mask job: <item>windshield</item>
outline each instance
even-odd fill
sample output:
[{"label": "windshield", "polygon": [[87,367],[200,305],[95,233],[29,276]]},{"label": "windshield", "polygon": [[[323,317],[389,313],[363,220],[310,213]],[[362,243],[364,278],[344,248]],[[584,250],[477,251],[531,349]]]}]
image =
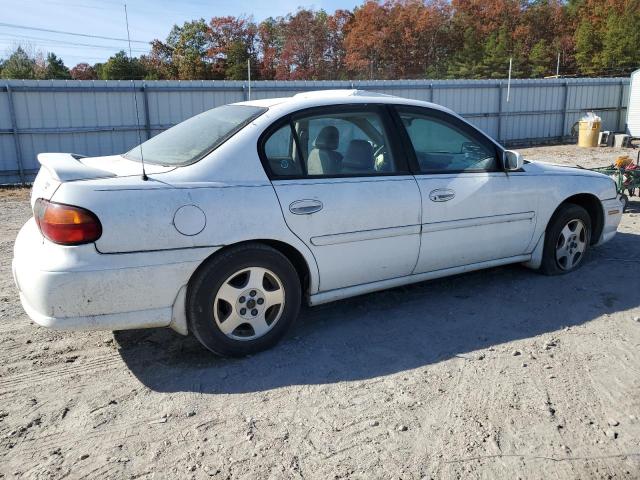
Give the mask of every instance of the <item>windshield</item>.
[{"label": "windshield", "polygon": [[202,113],[172,127],[141,144],[135,147],[125,154],[125,158],[136,161],[141,161],[141,152],[145,163],[158,164],[168,166],[180,166],[197,162],[249,123],[267,110],[266,108],[242,105],[225,105]]}]

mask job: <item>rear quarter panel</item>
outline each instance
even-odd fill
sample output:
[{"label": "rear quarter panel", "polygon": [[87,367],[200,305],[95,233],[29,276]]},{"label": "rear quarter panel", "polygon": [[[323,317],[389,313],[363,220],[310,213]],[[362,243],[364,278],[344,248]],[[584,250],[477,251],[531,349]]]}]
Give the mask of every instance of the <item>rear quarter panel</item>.
[{"label": "rear quarter panel", "polygon": [[[311,293],[317,289],[318,275],[314,257],[308,249],[286,226],[273,186],[268,182],[261,184],[254,184],[207,182],[184,182],[177,185],[168,185],[151,179],[143,184],[124,185],[122,181],[117,185],[89,181],[61,185],[52,201],[82,206],[94,212],[101,221],[103,233],[95,245],[100,253],[109,254],[184,249],[215,246],[220,247],[251,240],[274,240],[283,242],[296,248],[306,260],[311,274]],[[195,205],[203,211],[206,219],[205,227],[200,233],[193,235],[183,235],[174,226],[174,215],[179,208],[186,205]]]}]

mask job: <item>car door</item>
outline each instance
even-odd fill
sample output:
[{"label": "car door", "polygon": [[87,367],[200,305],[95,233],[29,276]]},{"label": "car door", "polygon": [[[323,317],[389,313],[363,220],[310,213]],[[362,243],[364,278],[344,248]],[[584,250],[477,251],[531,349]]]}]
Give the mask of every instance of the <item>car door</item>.
[{"label": "car door", "polygon": [[288,226],[311,250],[317,262],[320,279],[320,292],[409,275],[413,270],[418,259],[421,199],[416,180],[410,173],[402,154],[398,154],[387,110],[374,106],[357,106],[339,105],[300,112],[280,121],[263,136],[260,150],[262,161],[271,179]]},{"label": "car door", "polygon": [[396,107],[398,123],[404,127],[405,136],[421,194],[422,211],[421,246],[415,274],[522,255],[529,251],[536,220],[537,196],[534,186],[527,177],[507,174],[502,168],[499,148],[483,134],[456,116],[438,110],[418,107]]}]

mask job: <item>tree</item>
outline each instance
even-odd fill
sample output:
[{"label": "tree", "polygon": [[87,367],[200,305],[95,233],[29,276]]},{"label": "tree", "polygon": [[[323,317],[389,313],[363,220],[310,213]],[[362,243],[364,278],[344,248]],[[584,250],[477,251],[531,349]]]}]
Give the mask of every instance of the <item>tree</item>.
[{"label": "tree", "polygon": [[212,68],[207,53],[209,42],[209,28],[203,18],[189,22],[185,22],[182,26],[174,25],[165,42],[154,40],[150,57],[151,62],[156,65],[156,72],[160,78],[194,79],[213,79]]},{"label": "tree", "polygon": [[125,52],[122,50],[111,57],[110,57],[101,70],[101,79],[106,80],[132,80],[144,78],[145,72],[143,67],[137,58],[129,58]]},{"label": "tree", "polygon": [[327,77],[331,79],[342,79],[347,78],[346,65],[346,57],[345,38],[349,30],[354,15],[349,10],[336,10],[333,15],[329,15],[327,19],[327,48],[326,52],[327,62]]},{"label": "tree", "polygon": [[588,75],[615,75],[626,74],[638,66],[640,62],[640,53],[638,47],[640,40],[640,0],[572,0],[567,7],[573,21],[576,26],[574,33],[576,62],[581,72]]},{"label": "tree", "polygon": [[261,53],[258,63],[260,78],[270,80],[275,78],[284,42],[283,35],[282,18],[276,19],[269,17],[258,25],[257,38],[258,48]]},{"label": "tree", "polygon": [[577,63],[583,73],[590,75],[596,74],[599,69],[599,64],[598,53],[602,48],[599,36],[594,27],[589,21],[585,19],[580,22],[575,34],[576,53],[575,55]]},{"label": "tree", "polygon": [[288,79],[292,80],[301,79],[319,80],[327,77],[327,61],[326,54],[328,47],[328,15],[322,10],[316,12],[312,10],[300,8],[295,14],[286,16],[283,22],[284,38],[280,60],[276,73],[276,79]]},{"label": "tree", "polygon": [[35,78],[35,70],[36,64],[34,59],[30,57],[24,49],[19,45],[3,64],[2,74],[2,78],[9,79],[31,79]]},{"label": "tree", "polygon": [[609,71],[613,74],[628,74],[640,65],[640,1],[631,1],[626,4],[624,10],[620,13],[614,11],[607,16],[606,27],[602,41],[602,53],[600,59],[600,66],[602,70]]},{"label": "tree", "polygon": [[63,60],[59,58],[53,53],[49,52],[46,58],[44,73],[44,79],[71,79],[70,71],[64,64]]},{"label": "tree", "polygon": [[252,64],[252,77],[255,78],[259,72],[258,60],[256,52],[258,28],[251,18],[225,16],[227,17],[213,17],[209,23],[208,41],[209,40],[207,53],[213,63],[214,73],[221,78],[240,80],[247,78],[247,59]]},{"label": "tree", "polygon": [[98,76],[94,68],[86,63],[79,63],[71,69],[70,74],[72,79],[77,80],[97,80]]},{"label": "tree", "polygon": [[388,17],[386,9],[376,1],[368,1],[354,10],[353,20],[345,37],[346,56],[345,61],[347,68],[361,78],[375,78],[386,77],[383,73],[385,63],[387,48],[385,44],[385,31]]},{"label": "tree", "polygon": [[512,76],[546,76],[553,73],[559,56],[561,74],[600,75],[625,75],[640,64],[640,0],[367,0],[353,10],[337,10],[332,13],[303,7],[282,17],[268,18],[256,25],[251,17],[239,16],[212,17],[208,22],[201,18],[173,26],[165,40],[152,40],[150,53],[137,58],[129,58],[121,51],[104,63],[77,65],[70,73],[56,55],[28,54],[22,49],[13,53],[0,68],[0,75],[24,78],[71,78],[222,79],[243,80],[247,78],[247,60],[251,66],[251,79],[338,79],[361,78],[505,78],[512,58]]},{"label": "tree", "polygon": [[173,61],[174,48],[163,42],[156,39],[151,42],[152,47],[149,55],[144,55],[140,57],[140,61],[146,72],[145,79],[151,80],[174,79],[178,78],[178,73],[177,62]]},{"label": "tree", "polygon": [[548,45],[545,39],[540,39],[533,47],[529,53],[528,58],[532,77],[543,77],[551,74],[553,71],[555,56],[553,51],[550,45]]}]

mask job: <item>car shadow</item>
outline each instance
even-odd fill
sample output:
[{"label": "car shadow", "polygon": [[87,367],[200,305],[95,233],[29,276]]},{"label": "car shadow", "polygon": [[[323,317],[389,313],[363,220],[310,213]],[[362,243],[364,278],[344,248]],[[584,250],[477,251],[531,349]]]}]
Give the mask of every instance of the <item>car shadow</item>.
[{"label": "car shadow", "polygon": [[636,196],[635,196],[627,198],[629,199],[626,210],[626,213],[640,213],[640,197]]},{"label": "car shadow", "polygon": [[620,232],[611,242],[592,251],[590,257],[578,272],[565,276],[547,277],[517,265],[498,268],[393,289],[316,307],[303,309],[298,322],[284,341],[271,350],[242,359],[222,359],[210,354],[192,336],[183,337],[168,329],[115,332],[121,356],[134,375],[151,390],[162,392],[190,391],[205,393],[238,393],[262,391],[290,385],[305,385],[364,380],[421,367],[454,357],[477,358],[480,349],[584,324],[602,315],[630,309],[640,304],[640,295],[628,293],[640,291],[640,276],[637,268],[640,263],[640,236]]}]

